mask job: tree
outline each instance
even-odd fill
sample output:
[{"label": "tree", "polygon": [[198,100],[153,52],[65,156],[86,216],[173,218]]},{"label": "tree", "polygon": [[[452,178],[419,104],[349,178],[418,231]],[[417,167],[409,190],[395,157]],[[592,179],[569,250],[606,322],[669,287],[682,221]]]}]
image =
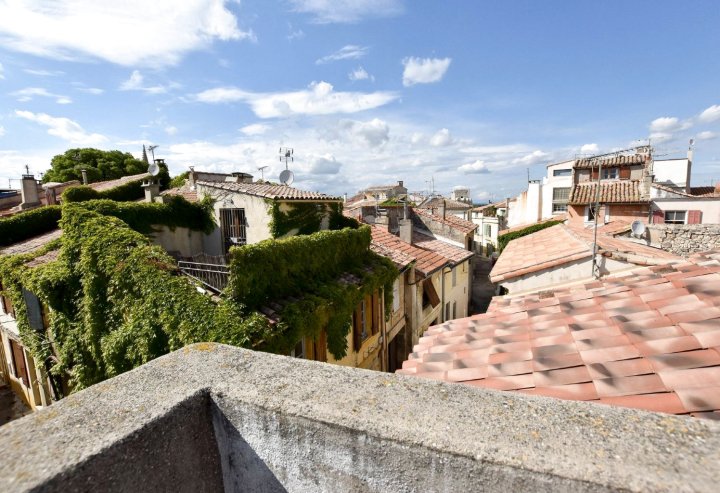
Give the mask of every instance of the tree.
[{"label": "tree", "polygon": [[125,176],[139,174],[147,171],[147,164],[141,160],[135,158],[129,153],[124,153],[118,150],[106,151],[90,148],[74,148],[53,157],[51,161],[51,169],[47,171],[43,177],[43,182],[64,182],[72,180],[82,180],[81,170],[86,169],[89,183],[115,179]]}]

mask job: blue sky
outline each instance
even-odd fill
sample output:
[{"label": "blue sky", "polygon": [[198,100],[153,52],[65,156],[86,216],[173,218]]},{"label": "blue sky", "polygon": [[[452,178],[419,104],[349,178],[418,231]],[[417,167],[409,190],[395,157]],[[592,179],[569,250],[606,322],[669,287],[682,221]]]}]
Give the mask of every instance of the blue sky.
[{"label": "blue sky", "polygon": [[512,196],[525,188],[528,167],[533,178],[541,178],[546,164],[585,154],[618,150],[650,138],[659,156],[684,156],[689,138],[696,138],[693,184],[702,186],[720,178],[720,12],[717,1],[565,1],[291,0],[77,1],[0,0],[0,188],[21,174],[26,163],[36,174],[46,169],[52,156],[74,146],[119,149],[140,155],[143,144],[157,144],[156,157],[164,157],[175,174],[194,164],[198,169],[249,172],[259,176],[257,167],[266,165],[265,178],[276,179],[283,167],[277,156],[279,146],[294,147],[296,186],[335,194],[352,193],[367,186],[403,180],[411,190],[424,190],[432,178],[439,193],[458,185],[469,186],[476,201]]}]

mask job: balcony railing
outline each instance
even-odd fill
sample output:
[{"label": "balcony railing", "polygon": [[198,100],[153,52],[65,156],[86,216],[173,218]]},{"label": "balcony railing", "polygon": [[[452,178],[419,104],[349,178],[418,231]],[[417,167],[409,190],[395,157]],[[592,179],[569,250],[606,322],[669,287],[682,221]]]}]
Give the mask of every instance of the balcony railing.
[{"label": "balcony railing", "polygon": [[226,265],[224,257],[212,257],[203,254],[192,259],[178,260],[178,267],[183,274],[197,280],[214,292],[219,293],[223,291],[227,285],[229,280],[229,267]]}]

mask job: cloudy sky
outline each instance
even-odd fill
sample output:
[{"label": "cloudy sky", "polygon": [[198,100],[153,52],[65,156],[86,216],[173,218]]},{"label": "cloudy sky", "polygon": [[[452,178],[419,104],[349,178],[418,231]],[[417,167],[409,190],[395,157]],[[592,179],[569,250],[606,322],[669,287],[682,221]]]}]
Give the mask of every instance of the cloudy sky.
[{"label": "cloudy sky", "polygon": [[249,172],[259,176],[258,167],[266,165],[265,178],[275,179],[285,166],[278,161],[279,146],[294,147],[296,186],[335,194],[352,193],[367,186],[403,180],[411,190],[427,190],[430,179],[443,194],[456,185],[467,185],[477,201],[513,195],[525,188],[528,168],[532,178],[541,178],[546,164],[586,154],[622,149],[650,138],[660,156],[684,156],[691,136],[696,142],[693,185],[720,179],[720,10],[716,1],[612,0],[600,2],[568,0],[455,1],[405,0],[141,0],[0,0],[0,189],[21,174],[26,163],[37,174],[48,168],[51,157],[71,147],[120,149],[140,156],[143,143],[158,145],[155,156],[165,158],[175,175],[193,164],[199,169]]}]

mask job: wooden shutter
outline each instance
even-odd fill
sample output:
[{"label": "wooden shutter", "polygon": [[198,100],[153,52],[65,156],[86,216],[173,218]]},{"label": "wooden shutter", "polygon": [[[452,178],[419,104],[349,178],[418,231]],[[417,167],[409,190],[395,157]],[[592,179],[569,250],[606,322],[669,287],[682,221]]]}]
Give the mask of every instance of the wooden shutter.
[{"label": "wooden shutter", "polygon": [[353,348],[355,352],[359,352],[362,343],[361,336],[362,327],[361,329],[362,320],[360,304],[355,309],[353,316]]},{"label": "wooden shutter", "polygon": [[43,318],[39,300],[33,293],[23,288],[22,293],[27,309],[27,316],[30,327],[40,333],[44,332]]},{"label": "wooden shutter", "polygon": [[435,307],[440,304],[440,299],[430,277],[423,282],[424,293],[425,292],[432,306]]},{"label": "wooden shutter", "polygon": [[702,216],[702,211],[696,210],[691,210],[687,212],[687,224],[701,224]]},{"label": "wooden shutter", "polygon": [[594,167],[591,171],[591,180],[595,181],[598,179],[599,175],[599,169],[594,169]]},{"label": "wooden shutter", "polygon": [[621,167],[619,170],[619,178],[622,179],[630,179],[631,173],[631,171],[629,167]]},{"label": "wooden shutter", "polygon": [[13,357],[13,361],[15,369],[16,377],[21,379],[25,386],[28,387],[29,386],[29,382],[26,363],[23,348],[17,343],[11,339],[10,342]]},{"label": "wooden shutter", "polygon": [[660,210],[654,210],[652,216],[653,214],[653,224],[664,224],[664,211]]}]

